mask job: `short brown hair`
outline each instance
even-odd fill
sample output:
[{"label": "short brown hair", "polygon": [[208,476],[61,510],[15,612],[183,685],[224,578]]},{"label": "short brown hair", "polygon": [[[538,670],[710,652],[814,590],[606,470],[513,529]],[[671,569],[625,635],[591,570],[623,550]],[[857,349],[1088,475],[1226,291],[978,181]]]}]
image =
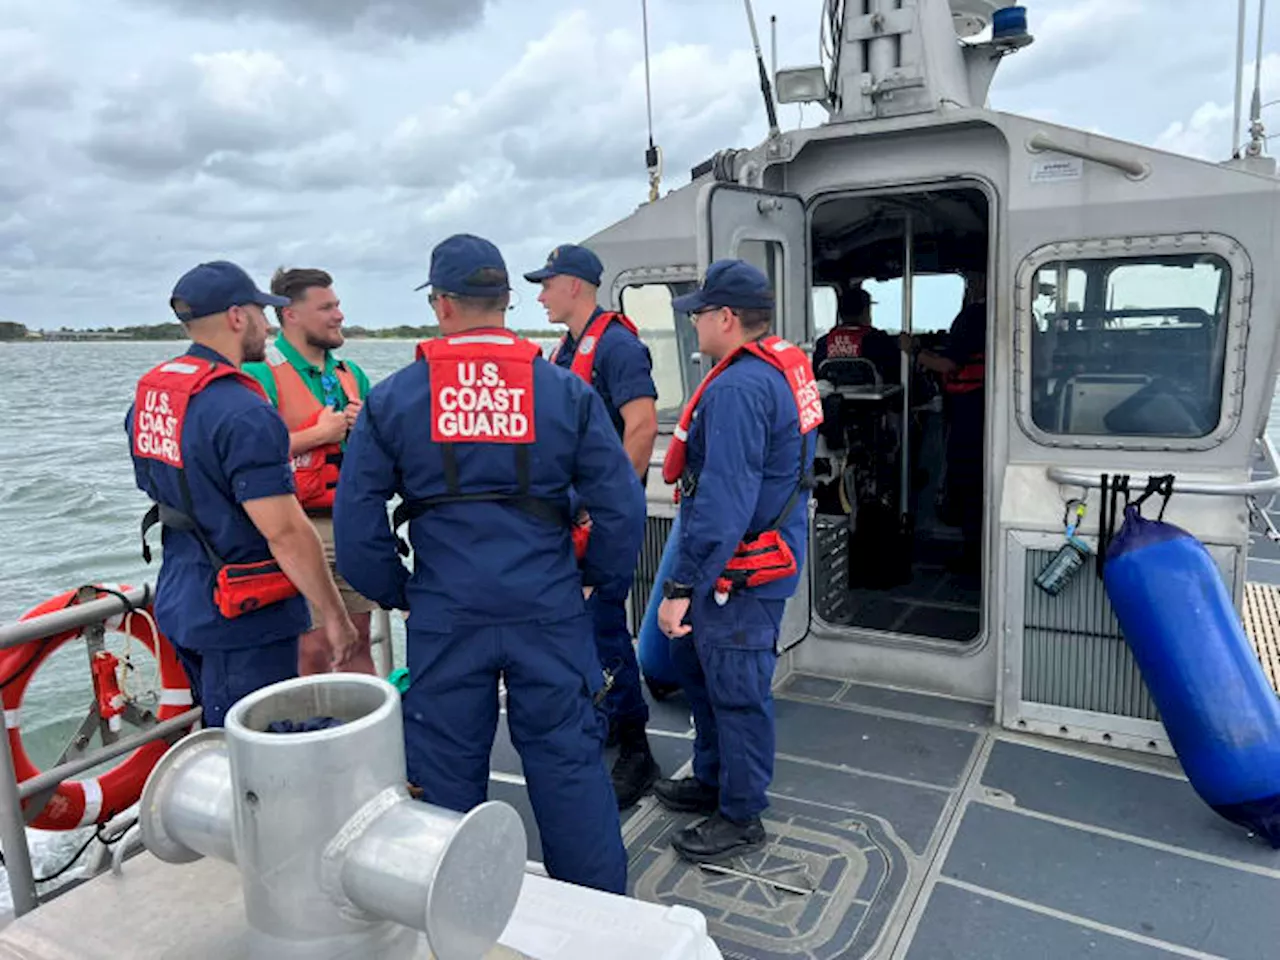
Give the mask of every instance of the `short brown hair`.
[{"label": "short brown hair", "polygon": [[744,332],[751,333],[766,331],[771,327],[773,320],[773,310],[769,308],[729,308],[738,317]]},{"label": "short brown hair", "polygon": [[[298,302],[310,288],[326,289],[332,286],[333,280],[330,274],[323,270],[312,268],[296,268],[287,270],[282,267],[276,270],[271,279],[270,288],[274,295],[286,297],[293,303]],[[282,322],[284,308],[276,307],[275,311],[278,319]]]}]

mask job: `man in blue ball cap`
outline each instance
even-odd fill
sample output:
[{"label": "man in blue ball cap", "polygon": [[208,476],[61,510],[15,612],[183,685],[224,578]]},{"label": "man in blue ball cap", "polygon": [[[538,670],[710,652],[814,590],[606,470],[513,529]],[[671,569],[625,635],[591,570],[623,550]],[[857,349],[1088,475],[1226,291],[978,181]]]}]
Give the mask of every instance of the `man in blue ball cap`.
[{"label": "man in blue ball cap", "polygon": [[[552,360],[592,386],[601,397],[615,429],[643,485],[658,430],[655,387],[649,350],[639,337],[636,325],[622,313],[603,309],[596,302],[604,266],[594,252],[582,245],[564,244],[552,250],[542,268],[525,274],[525,280],[542,285],[539,298],[552,324],[565,324],[567,331]],[[641,678],[625,606],[632,581],[626,580],[602,585],[589,600],[601,666],[613,676],[613,685],[604,703],[610,719],[610,739],[616,738],[620,750],[611,772],[620,810],[634,806],[660,776],[660,769],[652,754],[646,732],[649,711],[641,687]]]},{"label": "man in blue ball cap", "polygon": [[[508,269],[495,245],[480,237],[457,234],[433,249],[427,284],[441,337],[418,344],[416,361],[372,388],[350,437],[334,507],[337,568],[356,590],[388,609],[409,610],[407,649],[410,686],[403,698],[408,774],[425,801],[463,812],[486,800],[490,754],[499,717],[498,680],[506,682],[508,726],[521,760],[550,876],[616,893],[626,892],[626,863],[616,802],[602,761],[606,719],[598,703],[603,682],[584,599],[585,588],[631,577],[644,532],[644,496],[600,399],[585,383],[544,360],[538,346],[504,329],[509,297]],[[570,491],[589,509],[597,529],[579,568],[571,541]],[[401,563],[395,531],[406,522],[415,560],[412,574]],[[404,500],[388,527],[386,502],[398,494]]]},{"label": "man in blue ball cap", "polygon": [[672,302],[675,311],[688,313],[696,327],[700,352],[718,361],[686,406],[664,459],[663,480],[680,485],[680,548],[658,612],[658,625],[671,639],[672,665],[690,702],[695,722],[692,777],[658,780],[653,792],[670,810],[709,813],[708,818],[676,834],[671,844],[681,856],[694,861],[711,861],[760,849],[766,838],[761,818],[773,769],[774,731],[771,685],[777,654],[776,644],[786,600],[796,592],[805,554],[809,496],[821,401],[807,355],[771,332],[775,300],[766,275],[745,260],[720,260],[709,266],[702,287]]},{"label": "man in blue ball cap", "polygon": [[288,302],[261,291],[242,268],[228,261],[212,261],[189,270],[174,287],[169,304],[194,341],[186,353],[157,366],[142,377],[126,419],[137,484],[155,503],[143,526],[143,556],[149,563],[148,528],[162,524],[164,555],[157,581],[155,617],[183,663],[206,726],[221,726],[226,710],[238,699],[259,688],[297,675],[298,638],[311,624],[304,597],[323,612],[332,663],[344,665],[355,651],[356,632],[344,609],[314,529],[297,500],[290,461],[288,431],[256,380],[241,371],[243,362],[263,359],[267,330],[264,308]]}]

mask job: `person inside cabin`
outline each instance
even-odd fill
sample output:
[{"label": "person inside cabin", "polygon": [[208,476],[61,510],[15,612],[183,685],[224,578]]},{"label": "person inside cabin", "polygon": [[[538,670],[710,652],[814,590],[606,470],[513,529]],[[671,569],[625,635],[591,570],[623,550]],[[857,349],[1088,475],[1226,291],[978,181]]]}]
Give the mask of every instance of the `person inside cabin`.
[{"label": "person inside cabin", "polygon": [[984,487],[985,358],[987,323],[986,274],[969,270],[963,274],[965,283],[962,307],[950,327],[945,347],[941,351],[921,350],[918,339],[904,333],[900,338],[902,349],[913,353],[919,366],[941,376],[947,436],[945,492],[940,513],[945,520],[960,527],[963,545],[961,556],[952,566],[960,572],[973,575],[980,569]]},{"label": "person inside cabin", "polygon": [[675,311],[689,313],[696,327],[699,351],[717,361],[684,410],[664,461],[663,480],[680,485],[680,533],[677,558],[657,613],[659,627],[671,640],[671,664],[689,701],[695,724],[692,777],[658,780],[653,792],[667,809],[710,815],[673,836],[672,846],[682,857],[697,862],[748,853],[763,846],[766,836],[761,819],[773,770],[775,731],[771,688],[784,605],[797,589],[807,543],[807,523],[817,428],[822,420],[821,400],[807,354],[771,333],[775,296],[764,273],[742,260],[720,260],[709,266],[701,288],[673,301]]},{"label": "person inside cabin", "polygon": [[[658,430],[651,356],[632,321],[622,314],[602,309],[596,301],[604,265],[587,247],[567,244],[552,249],[543,268],[524,274],[525,280],[542,286],[539,298],[551,323],[568,327],[552,361],[590,384],[600,396],[643,487]],[[634,806],[660,776],[660,769],[652,754],[646,733],[649,711],[642,692],[640,673],[625,607],[632,581],[628,579],[598,586],[587,603],[593,618],[597,648],[603,669],[613,676],[613,685],[604,702],[610,719],[609,744],[616,739],[620,751],[610,773],[621,810]]]},{"label": "person inside cabin", "polygon": [[[424,802],[467,812],[487,798],[490,754],[499,718],[499,681],[505,684],[508,728],[520,756],[549,874],[558,880],[625,894],[627,866],[616,796],[602,760],[607,723],[602,703],[603,679],[585,596],[591,589],[632,579],[644,533],[645,503],[640,484],[600,396],[578,377],[544,359],[538,346],[504,329],[511,292],[504,258],[491,241],[457,234],[434,247],[426,284],[441,336],[418,345],[415,361],[373,387],[349,438],[334,506],[337,568],[356,590],[388,609],[408,610],[406,650],[410,684],[402,699],[408,777]],[[590,514],[594,526],[580,562],[572,543],[571,493]],[[412,572],[404,566],[396,531],[406,522],[414,559]],[[388,526],[387,502],[398,495],[403,501]]]},{"label": "person inside cabin", "polygon": [[308,602],[324,614],[323,635],[333,667],[341,668],[355,655],[358,639],[327,565],[320,540],[299,503],[290,462],[288,429],[267,399],[259,382],[242,371],[243,362],[263,359],[267,334],[266,306],[286,307],[288,299],[261,292],[242,268],[225,260],[200,264],[178,279],[169,304],[193,341],[188,351],[153,368],[141,378],[125,420],[137,486],[155,502],[143,525],[143,557],[150,562],[147,531],[157,523],[162,525],[163,558],[158,576],[154,612],[158,626],[171,641],[189,679],[194,701],[203,708],[203,726],[220,727],[232,703],[257,689],[298,675],[298,637],[309,627]]},{"label": "person inside cabin", "polygon": [[[375,673],[370,647],[370,620],[375,604],[358,594],[337,572],[333,556],[332,507],[346,439],[371,385],[367,376],[353,361],[341,359],[333,352],[345,342],[341,328],[344,318],[331,276],[321,269],[278,269],[271,280],[271,293],[288,301],[285,306],[275,308],[281,331],[266,351],[265,361],[246,363],[243,369],[260,382],[290,430],[290,447],[298,498],[319,534],[345,607],[360,636],[359,648],[347,666],[348,670]],[[324,612],[310,604],[311,629],[300,637],[300,675],[328,672],[330,664],[324,640]]]},{"label": "person inside cabin", "polygon": [[872,326],[871,308],[874,303],[870,296],[860,285],[839,287],[837,294],[838,314],[836,327],[816,340],[813,355],[813,369],[820,378],[823,364],[827,359],[866,359],[873,364],[883,383],[898,383],[900,379],[900,354],[891,337],[886,333]]}]

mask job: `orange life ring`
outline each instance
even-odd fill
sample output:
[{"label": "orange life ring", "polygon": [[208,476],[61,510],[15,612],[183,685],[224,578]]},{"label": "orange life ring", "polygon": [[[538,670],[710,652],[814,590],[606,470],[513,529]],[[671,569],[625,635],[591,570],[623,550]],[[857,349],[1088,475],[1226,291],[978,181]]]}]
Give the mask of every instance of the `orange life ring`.
[{"label": "orange life ring", "polygon": [[[114,767],[98,777],[63,781],[29,826],[46,830],[67,830],[106,822],[139,800],[147,776],[169,746],[162,740],[139,746]],[[20,729],[20,710],[26,687],[43,661],[64,643],[80,636],[81,630],[71,630],[0,652],[0,697],[17,778],[20,783],[41,773],[25,752]],[[157,630],[148,605],[146,617],[132,611],[107,619],[106,629],[126,633],[143,643],[158,661],[161,685],[157,719],[168,720],[190,709],[193,703],[188,679],[169,641]],[[25,620],[74,605],[77,591],[72,590],[43,602],[19,617]],[[132,589],[126,585],[107,584],[107,589],[124,593]],[[30,799],[22,802],[25,811]],[[99,597],[110,595],[100,590]]]}]

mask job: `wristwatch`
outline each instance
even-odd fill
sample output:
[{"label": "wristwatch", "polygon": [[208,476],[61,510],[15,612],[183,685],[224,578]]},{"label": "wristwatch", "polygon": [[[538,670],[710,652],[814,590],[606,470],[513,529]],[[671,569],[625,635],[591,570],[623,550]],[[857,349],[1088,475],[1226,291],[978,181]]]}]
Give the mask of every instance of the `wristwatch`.
[{"label": "wristwatch", "polygon": [[692,595],[692,586],[678,583],[671,579],[666,579],[662,586],[662,592],[664,599],[672,600],[677,599],[689,599]]}]

